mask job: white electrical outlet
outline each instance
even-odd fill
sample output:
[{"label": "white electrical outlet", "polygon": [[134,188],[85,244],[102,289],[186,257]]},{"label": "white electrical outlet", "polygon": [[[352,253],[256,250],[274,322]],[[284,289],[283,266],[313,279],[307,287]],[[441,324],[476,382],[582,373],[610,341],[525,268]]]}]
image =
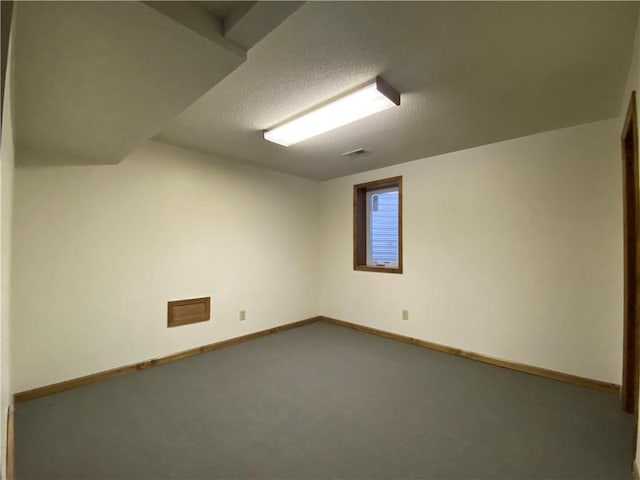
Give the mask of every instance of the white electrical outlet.
[{"label": "white electrical outlet", "polygon": [[240,310],[239,315],[239,320],[241,321],[245,321],[246,319],[246,310]]},{"label": "white electrical outlet", "polygon": [[409,314],[408,310],[402,310],[402,319],[405,320],[409,320]]}]

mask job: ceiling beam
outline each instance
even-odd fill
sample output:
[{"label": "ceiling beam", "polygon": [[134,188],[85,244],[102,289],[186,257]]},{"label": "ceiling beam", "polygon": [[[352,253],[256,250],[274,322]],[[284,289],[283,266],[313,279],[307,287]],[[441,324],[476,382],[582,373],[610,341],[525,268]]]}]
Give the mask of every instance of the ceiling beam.
[{"label": "ceiling beam", "polygon": [[248,50],[256,44],[306,2],[299,1],[270,1],[266,2],[240,2],[240,5],[231,11],[223,20],[223,33],[226,38],[245,49]]},{"label": "ceiling beam", "polygon": [[242,48],[231,40],[223,36],[223,28],[222,23],[216,16],[212,15],[203,9],[195,2],[165,1],[143,1],[144,4],[167,16],[174,21],[216,43],[233,53],[243,60],[246,60],[246,49]]}]

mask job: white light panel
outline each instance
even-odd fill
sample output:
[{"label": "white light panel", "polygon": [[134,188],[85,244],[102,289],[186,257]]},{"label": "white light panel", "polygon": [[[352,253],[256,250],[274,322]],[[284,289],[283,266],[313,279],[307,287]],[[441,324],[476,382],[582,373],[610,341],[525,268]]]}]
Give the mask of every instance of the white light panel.
[{"label": "white light panel", "polygon": [[[289,146],[371,115],[399,104],[399,95],[393,91],[397,97],[397,103],[380,90],[391,89],[380,79],[375,79],[370,83],[355,91],[299,117],[284,123],[273,129],[264,131],[264,139],[285,146]],[[380,86],[384,84],[386,88]]]}]

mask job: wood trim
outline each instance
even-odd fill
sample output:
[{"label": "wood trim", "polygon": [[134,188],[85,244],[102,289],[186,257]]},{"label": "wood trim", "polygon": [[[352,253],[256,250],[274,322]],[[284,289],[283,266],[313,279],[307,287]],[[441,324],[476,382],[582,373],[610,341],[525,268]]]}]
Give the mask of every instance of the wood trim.
[{"label": "wood trim", "polygon": [[396,273],[400,274],[403,273],[401,268],[374,267],[366,265],[356,265],[353,270],[360,271],[374,272],[387,273]]},{"label": "wood trim", "polygon": [[[353,269],[356,271],[403,274],[403,207],[402,176],[398,176],[359,184],[353,186]],[[399,199],[398,222],[398,267],[394,268],[387,268],[367,265],[366,199],[367,192],[372,190],[398,186]]]},{"label": "wood trim", "polygon": [[6,459],[6,476],[7,480],[14,480],[14,406],[12,403],[8,408],[7,414],[7,418]]},{"label": "wood trim", "polygon": [[353,188],[353,263],[354,270],[358,269],[360,265],[366,265],[366,215],[360,215],[359,212],[366,211],[366,190],[356,185]]},{"label": "wood trim", "polygon": [[630,94],[630,98],[623,126],[623,131],[621,135],[622,142],[623,140],[624,142],[627,135],[627,130],[631,124],[636,123],[637,126],[637,93],[634,89]]},{"label": "wood trim", "polygon": [[376,189],[380,189],[394,186],[402,182],[402,176],[395,176],[397,177],[392,177],[378,180],[369,182],[362,183],[354,185],[354,188],[361,189],[369,190]]},{"label": "wood trim", "polygon": [[638,355],[639,351],[638,338],[638,321],[640,292],[637,290],[640,286],[637,281],[640,266],[638,260],[638,202],[639,198],[638,171],[638,131],[636,99],[636,92],[632,91],[630,100],[621,135],[621,144],[623,168],[623,202],[624,218],[623,222],[624,242],[624,317],[623,364],[621,398],[622,410],[631,413],[637,413],[638,407]]},{"label": "wood trim", "polygon": [[210,297],[202,297],[168,302],[167,311],[167,328],[202,322],[210,320]]},{"label": "wood trim", "polygon": [[612,392],[618,392],[620,387],[619,385],[538,367],[489,356],[423,340],[394,333],[348,322],[328,317],[320,317],[323,321],[348,328],[390,339],[446,353],[481,362],[521,372],[548,378],[589,388]]},{"label": "wood trim", "polygon": [[619,392],[619,385],[510,361],[468,351],[415,338],[393,333],[324,316],[317,316],[299,321],[210,344],[205,345],[173,354],[72,379],[16,393],[13,398],[16,403],[64,391],[136,371],[208,352],[254,339],[310,324],[318,321],[322,321],[367,333],[442,352],[521,372],[540,376],[599,390]]},{"label": "wood trim", "polygon": [[632,467],[633,477],[634,480],[640,480],[640,471],[637,463],[634,459]]},{"label": "wood trim", "polygon": [[92,374],[20,392],[14,394],[14,401],[19,402],[41,397],[115,377],[128,373],[186,358],[248,341],[254,339],[313,323],[321,319],[321,317],[312,317],[307,319],[240,336],[214,343],[205,345],[169,355]]},{"label": "wood trim", "polygon": [[399,208],[398,223],[398,260],[399,258],[397,273],[403,274],[403,179],[401,175],[398,179]]}]

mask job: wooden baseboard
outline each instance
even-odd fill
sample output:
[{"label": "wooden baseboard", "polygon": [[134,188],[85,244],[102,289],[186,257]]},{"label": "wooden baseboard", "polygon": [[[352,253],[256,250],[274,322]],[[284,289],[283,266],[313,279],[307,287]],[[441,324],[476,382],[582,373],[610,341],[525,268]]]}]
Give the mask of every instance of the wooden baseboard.
[{"label": "wooden baseboard", "polygon": [[261,337],[306,325],[321,320],[322,317],[314,317],[264,330],[187,350],[166,356],[108,370],[36,388],[20,392],[14,394],[14,402],[20,402],[52,394],[111,378],[135,371],[186,358],[244,342]]},{"label": "wooden baseboard", "polygon": [[633,474],[633,479],[636,480],[640,480],[640,473],[637,462],[634,459],[632,468]]},{"label": "wooden baseboard", "polygon": [[618,392],[620,388],[619,385],[569,374],[534,366],[510,361],[472,352],[419,339],[385,331],[328,317],[320,317],[323,321],[348,328],[418,346],[450,354],[501,367],[521,372],[548,378],[589,388],[612,392]]},{"label": "wooden baseboard", "polygon": [[272,334],[306,325],[318,321],[322,321],[383,337],[426,348],[521,372],[540,376],[589,388],[613,392],[619,392],[619,385],[519,363],[467,351],[456,348],[385,331],[324,316],[318,316],[265,330],[198,347],[166,356],[104,371],[20,392],[14,394],[14,402],[20,402],[67,390],[139,370],[190,357]]},{"label": "wooden baseboard", "polygon": [[6,459],[6,476],[7,480],[14,480],[14,406],[13,404],[9,406],[7,413]]}]

